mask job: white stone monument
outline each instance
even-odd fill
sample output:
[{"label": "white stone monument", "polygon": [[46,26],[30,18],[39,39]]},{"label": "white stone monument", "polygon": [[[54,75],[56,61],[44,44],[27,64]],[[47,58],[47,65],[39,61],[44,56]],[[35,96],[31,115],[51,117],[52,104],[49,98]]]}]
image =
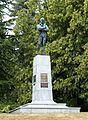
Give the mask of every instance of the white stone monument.
[{"label": "white stone monument", "polygon": [[52,85],[51,74],[51,70],[50,57],[48,56],[42,55],[38,55],[34,58],[33,67],[33,80],[32,84],[33,88],[32,99],[32,103],[35,104],[56,104],[53,100],[52,89]]},{"label": "white stone monument", "polygon": [[51,67],[50,56],[44,55],[39,55],[35,56],[33,63],[33,71],[32,88],[33,88],[32,93],[32,102],[25,105],[21,106],[16,109],[10,112],[15,113],[76,113],[80,112],[80,108],[74,107],[67,107],[65,103],[56,103],[53,101],[52,88],[52,82],[51,71]]}]

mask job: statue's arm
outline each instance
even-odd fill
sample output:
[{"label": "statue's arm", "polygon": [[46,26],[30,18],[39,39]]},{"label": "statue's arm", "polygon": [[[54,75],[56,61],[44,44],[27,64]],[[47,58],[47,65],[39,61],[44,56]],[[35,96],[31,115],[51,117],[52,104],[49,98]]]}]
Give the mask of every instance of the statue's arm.
[{"label": "statue's arm", "polygon": [[46,24],[44,31],[46,31],[46,33],[49,29],[47,25]]},{"label": "statue's arm", "polygon": [[42,26],[38,24],[37,27],[38,30],[41,31],[46,31],[46,33],[49,29],[47,25],[46,25],[42,27]]},{"label": "statue's arm", "polygon": [[40,31],[45,29],[45,27],[43,27],[38,24],[37,27],[38,30]]}]

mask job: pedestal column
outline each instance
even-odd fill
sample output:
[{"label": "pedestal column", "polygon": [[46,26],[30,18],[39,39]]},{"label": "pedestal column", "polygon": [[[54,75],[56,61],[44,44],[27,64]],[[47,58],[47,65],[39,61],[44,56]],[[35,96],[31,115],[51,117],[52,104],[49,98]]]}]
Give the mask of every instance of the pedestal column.
[{"label": "pedestal column", "polygon": [[33,89],[32,98],[32,103],[39,104],[53,104],[51,103],[55,104],[55,102],[53,100],[52,90],[52,86],[51,71],[51,67],[50,56],[42,55],[38,55],[34,58],[33,65],[33,76],[32,85]]}]

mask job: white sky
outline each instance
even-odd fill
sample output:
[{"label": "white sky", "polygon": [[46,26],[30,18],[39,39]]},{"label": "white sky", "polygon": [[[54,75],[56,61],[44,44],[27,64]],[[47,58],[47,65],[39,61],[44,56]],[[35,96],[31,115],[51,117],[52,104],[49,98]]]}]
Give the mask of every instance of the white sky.
[{"label": "white sky", "polygon": [[[11,14],[8,9],[5,8],[4,11],[5,13],[3,21],[7,21],[13,18],[13,17],[8,16]],[[15,34],[12,30],[8,30],[8,34],[10,35],[14,35]],[[9,28],[13,29],[13,28],[15,25],[16,24],[14,20],[14,22],[13,25],[9,26],[6,27]],[[12,5],[10,4],[7,6],[11,9],[12,9]]]}]

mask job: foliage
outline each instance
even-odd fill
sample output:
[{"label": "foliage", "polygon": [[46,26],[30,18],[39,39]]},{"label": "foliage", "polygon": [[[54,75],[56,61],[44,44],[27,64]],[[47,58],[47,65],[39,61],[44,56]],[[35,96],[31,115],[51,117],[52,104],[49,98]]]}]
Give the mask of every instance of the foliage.
[{"label": "foliage", "polygon": [[[13,70],[15,63],[14,59],[13,61],[14,51],[15,53],[14,49],[14,45],[15,43],[14,41],[14,37],[9,35],[8,34],[8,30],[7,26],[8,22],[11,26],[11,24],[9,20],[5,20],[4,17],[5,13],[6,14],[4,9],[10,9],[7,7],[10,2],[10,0],[6,1],[8,0],[1,0],[0,3],[0,106],[2,106],[3,106],[3,103],[7,103],[7,107],[8,105],[7,101],[8,102],[12,100],[12,99],[11,95],[14,88],[14,82],[13,84],[14,76],[14,68]],[[0,108],[1,110],[2,108],[0,107]]]},{"label": "foliage", "polygon": [[[82,108],[82,110],[87,110],[87,109],[86,105],[88,106],[88,93],[85,91],[88,91],[88,88],[86,87],[88,83],[88,81],[87,77],[88,73],[87,69],[88,65],[87,64],[88,62],[86,56],[87,58],[87,46],[86,48],[88,41],[87,33],[88,31],[88,26],[87,22],[88,22],[87,14],[88,10],[86,9],[88,6],[88,2],[84,0],[81,1],[77,0],[70,0],[66,1],[62,0],[62,1],[53,1],[49,1],[48,4],[47,18],[48,18],[50,30],[50,42],[47,46],[47,50],[51,56],[52,62],[52,69],[53,81],[54,97],[57,102],[62,101],[64,102],[67,101],[67,104],[71,106],[81,106]],[[59,94],[58,96],[60,97],[56,98],[57,94]]]},{"label": "foliage", "polygon": [[[13,95],[13,97],[16,92],[16,97],[17,101],[19,104],[23,104],[31,101],[31,93],[32,89],[31,91],[32,74],[32,70],[33,58],[35,55],[36,49],[35,44],[36,46],[35,35],[36,37],[35,27],[35,23],[36,25],[34,15],[32,10],[33,8],[30,9],[31,5],[32,7],[32,2],[31,0],[29,5],[29,2],[24,2],[24,6],[23,4],[22,9],[19,10],[16,15],[18,16],[17,20],[16,21],[16,25],[14,29],[14,31],[16,35],[18,40],[18,44],[17,46],[19,49],[16,54],[17,59],[17,63],[15,67],[16,72],[15,77],[15,89]],[[35,2],[34,7],[35,9],[35,6],[36,2]]]},{"label": "foliage", "polygon": [[[7,38],[5,32],[6,34],[6,27],[4,22],[3,24],[3,15],[0,14],[1,20],[0,24],[2,29],[0,31],[0,37],[1,41],[0,46],[1,53],[0,60],[0,64],[2,64],[2,66],[0,66],[0,78],[3,77],[0,81],[0,85],[4,84],[4,87],[0,87],[0,98],[4,97],[5,100],[10,100],[7,103],[4,111],[8,109],[6,108],[12,109],[14,106],[13,106],[8,103],[13,101],[16,106],[32,101],[31,100],[31,90],[32,74],[33,58],[36,54],[37,46],[37,37],[36,25],[39,21],[40,17],[44,17],[49,27],[49,31],[48,36],[49,36],[48,41],[46,48],[46,54],[49,54],[51,58],[52,68],[53,88],[54,96],[54,100],[57,102],[65,102],[70,106],[80,106],[84,112],[88,110],[88,77],[87,79],[88,73],[88,36],[87,38],[88,30],[88,1],[86,0],[44,0],[44,2],[41,2],[41,0],[18,0],[14,5],[14,10],[11,14],[17,17],[16,21],[16,25],[14,29],[15,35],[15,40],[13,43],[12,41],[14,38]],[[16,47],[15,51],[12,49]],[[3,8],[1,8],[0,10],[1,12]],[[10,108],[7,106],[10,105],[10,107]]]}]

